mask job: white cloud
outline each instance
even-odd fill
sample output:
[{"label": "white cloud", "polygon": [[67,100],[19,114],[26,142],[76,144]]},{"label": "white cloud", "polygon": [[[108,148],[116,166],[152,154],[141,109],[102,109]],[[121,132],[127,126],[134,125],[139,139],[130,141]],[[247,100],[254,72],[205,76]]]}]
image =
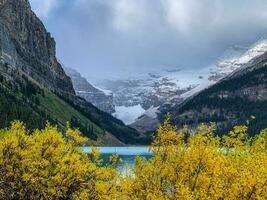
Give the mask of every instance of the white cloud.
[{"label": "white cloud", "polygon": [[[111,9],[113,16],[110,20],[113,27],[116,30],[133,34],[140,33],[144,33],[154,26],[162,27],[160,26],[165,25],[181,33],[186,34],[193,32],[191,31],[207,30],[213,27],[223,16],[223,5],[220,0],[158,0],[151,2],[151,0],[109,0],[109,1],[93,0],[104,4]],[[88,0],[75,0],[80,4],[86,2],[88,6]]]},{"label": "white cloud", "polygon": [[112,6],[113,10],[113,20],[112,24],[113,26],[116,30],[129,32],[133,31],[138,32],[138,29],[140,32],[140,29],[145,23],[147,19],[147,13],[146,8],[147,8],[145,0],[116,0],[109,6]]},{"label": "white cloud", "polygon": [[222,6],[219,0],[200,0],[202,1],[196,0],[161,0],[163,5],[165,18],[170,25],[177,30],[182,33],[187,33],[201,29],[208,29],[213,26],[216,21],[221,17],[222,13]]},{"label": "white cloud", "polygon": [[47,18],[52,11],[59,5],[60,1],[61,0],[30,0],[31,5],[33,9],[40,18]]}]

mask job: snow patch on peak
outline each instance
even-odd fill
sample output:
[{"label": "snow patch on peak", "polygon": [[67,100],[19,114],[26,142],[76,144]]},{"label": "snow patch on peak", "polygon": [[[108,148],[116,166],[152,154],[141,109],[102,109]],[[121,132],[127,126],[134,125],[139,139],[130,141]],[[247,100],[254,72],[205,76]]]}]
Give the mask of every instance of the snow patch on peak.
[{"label": "snow patch on peak", "polygon": [[115,109],[116,112],[112,115],[115,117],[121,120],[127,125],[129,125],[135,122],[137,118],[141,116],[146,112],[139,103],[138,105],[132,106],[126,107],[128,106],[116,106]]},{"label": "snow patch on peak", "polygon": [[264,38],[258,41],[249,47],[248,48],[242,47],[236,48],[232,48],[225,53],[215,64],[211,69],[218,72],[230,73],[237,69],[243,65],[248,63],[249,62],[253,59],[263,54],[267,51],[267,38],[264,37]]},{"label": "snow patch on peak", "polygon": [[95,88],[102,92],[107,96],[113,96],[113,92],[109,90],[98,87],[94,85],[93,85]]},{"label": "snow patch on peak", "polygon": [[223,78],[237,70],[241,67],[245,67],[245,65],[257,57],[264,54],[267,50],[267,39],[266,36],[249,47],[235,46],[226,51],[214,64],[209,66],[200,71],[199,74],[202,77],[202,81],[199,82],[198,86],[187,92],[181,95],[181,97],[185,99],[189,97],[194,95],[199,92],[221,80]]}]

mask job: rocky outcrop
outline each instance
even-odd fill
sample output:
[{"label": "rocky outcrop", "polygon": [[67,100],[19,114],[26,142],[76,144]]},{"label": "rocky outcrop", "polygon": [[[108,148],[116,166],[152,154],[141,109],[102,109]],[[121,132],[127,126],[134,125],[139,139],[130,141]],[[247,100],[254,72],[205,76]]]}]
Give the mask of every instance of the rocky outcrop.
[{"label": "rocky outcrop", "polygon": [[82,77],[81,74],[73,69],[67,68],[65,66],[65,70],[69,77],[70,76],[73,83],[74,88],[77,95],[83,98],[87,101],[91,103],[98,108],[103,111],[111,114],[115,112],[115,107],[113,103],[113,94],[112,92],[108,92],[100,91],[102,90],[96,88],[87,81],[86,78]]},{"label": "rocky outcrop", "polygon": [[58,62],[56,58],[55,42],[48,31],[47,32],[43,24],[32,11],[28,0],[0,0],[0,59],[2,63],[8,64],[22,71],[42,86],[59,93],[67,93],[74,94],[74,90],[70,78],[65,73],[61,66]]}]

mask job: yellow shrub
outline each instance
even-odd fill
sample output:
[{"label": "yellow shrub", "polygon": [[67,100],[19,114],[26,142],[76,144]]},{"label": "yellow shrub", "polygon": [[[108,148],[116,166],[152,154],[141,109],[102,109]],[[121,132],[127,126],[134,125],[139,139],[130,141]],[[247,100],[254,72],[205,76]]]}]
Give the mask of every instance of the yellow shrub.
[{"label": "yellow shrub", "polygon": [[262,131],[259,135],[253,138],[247,137],[247,126],[237,126],[228,135],[221,138],[214,135],[215,125],[202,125],[192,132],[186,127],[180,130],[170,124],[170,116],[158,130],[150,149],[153,154],[153,158],[149,160],[141,157],[137,158],[133,173],[122,177],[114,170],[114,165],[118,160],[118,155],[113,155],[110,159],[111,165],[106,167],[102,165],[99,152],[93,147],[91,155],[87,155],[80,150],[79,145],[85,141],[77,130],[68,129],[63,135],[58,132],[56,128],[49,125],[43,130],[37,130],[32,134],[28,134],[23,124],[15,121],[9,129],[0,130],[0,191],[1,199],[104,199],[127,200],[152,200],[179,199],[183,200],[206,199],[267,199],[267,129]]},{"label": "yellow shrub", "polygon": [[249,138],[246,132],[248,127],[242,126],[238,126],[226,136],[220,138],[214,135],[214,125],[202,125],[189,136],[187,127],[177,132],[177,128],[170,125],[170,119],[168,115],[166,122],[158,129],[157,135],[151,147],[154,157],[150,160],[138,159],[134,170],[135,174],[131,187],[127,192],[129,195],[129,199],[218,199],[267,199],[267,130],[263,131],[260,135],[254,138]]},{"label": "yellow shrub", "polygon": [[1,199],[91,199],[102,199],[107,196],[112,192],[115,185],[116,177],[115,169],[98,167],[89,159],[88,155],[84,154],[77,145],[85,141],[80,135],[80,131],[68,129],[64,137],[58,132],[56,128],[49,125],[43,130],[38,130],[30,135],[26,132],[25,127],[21,122],[14,122],[9,130],[1,130],[0,153],[0,179]]}]

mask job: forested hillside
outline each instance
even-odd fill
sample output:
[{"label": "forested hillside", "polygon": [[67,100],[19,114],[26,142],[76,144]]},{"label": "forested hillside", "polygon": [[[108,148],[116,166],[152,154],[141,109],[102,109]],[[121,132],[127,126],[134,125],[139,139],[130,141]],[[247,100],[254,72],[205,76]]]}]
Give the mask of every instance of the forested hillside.
[{"label": "forested hillside", "polygon": [[[72,127],[80,128],[81,132],[85,134],[88,137],[94,140],[104,135],[106,131],[112,133],[123,142],[128,143],[132,143],[141,142],[142,139],[138,138],[139,134],[133,129],[126,127],[122,122],[99,110],[81,98],[72,95],[66,96],[61,96],[41,87],[24,74],[23,74],[15,69],[12,72],[12,81],[6,77],[3,72],[0,75],[0,113],[1,111],[0,120],[0,127],[7,127],[12,120],[19,119],[26,123],[28,128],[32,130],[36,128],[43,128],[47,121],[58,126],[61,130],[65,128],[69,121]],[[7,65],[0,65],[2,69],[10,67]]]},{"label": "forested hillside", "polygon": [[267,123],[267,75],[266,54],[265,54],[257,58],[217,84],[201,92],[197,95],[188,100],[178,107],[172,109],[173,118],[173,122],[182,125],[182,124],[197,125],[203,122],[216,122],[219,133],[225,133],[233,127],[233,125],[239,124],[243,124],[252,117],[253,119],[249,127],[249,133],[253,135],[257,132],[265,127]]}]

